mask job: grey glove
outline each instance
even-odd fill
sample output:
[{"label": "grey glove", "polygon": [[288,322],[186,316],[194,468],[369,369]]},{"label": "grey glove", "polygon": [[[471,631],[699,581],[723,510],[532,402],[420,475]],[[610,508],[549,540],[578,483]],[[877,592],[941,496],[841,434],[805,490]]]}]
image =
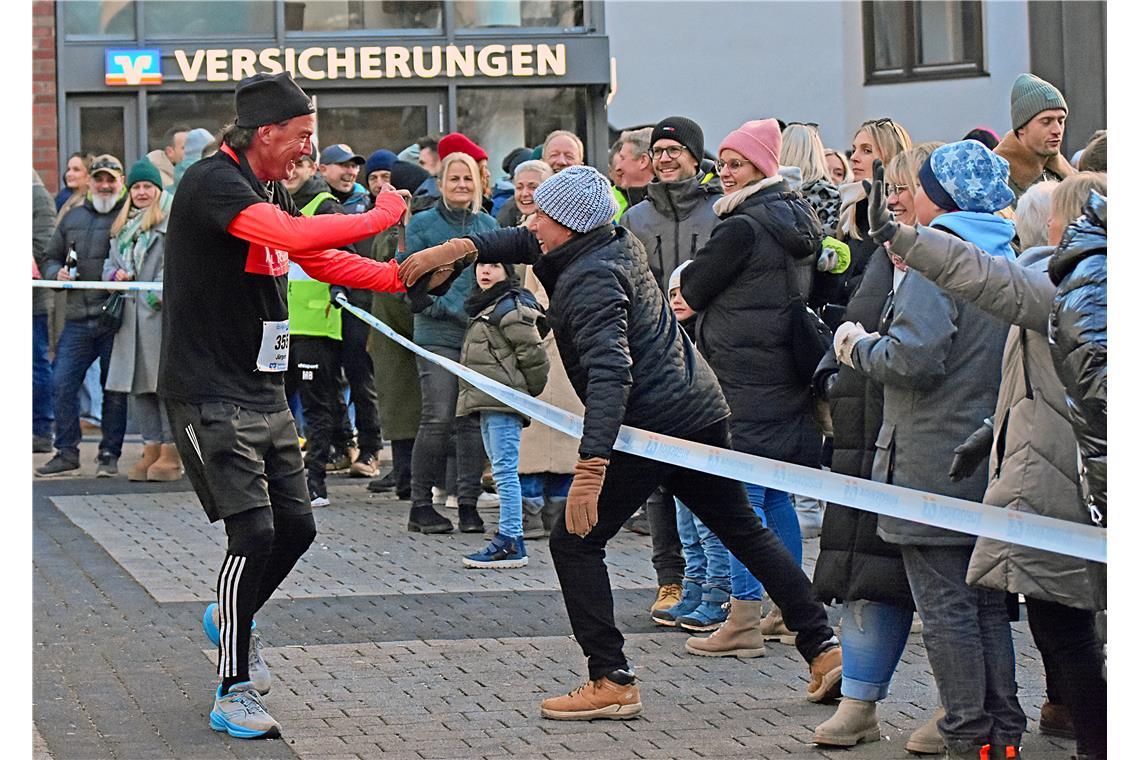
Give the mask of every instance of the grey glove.
[{"label": "grey glove", "polygon": [[863,179],[863,187],[867,193],[868,203],[868,222],[870,234],[875,242],[881,245],[891,240],[897,232],[899,225],[894,219],[888,207],[884,178],[884,167],[881,160],[875,159],[873,166],[873,183]]},{"label": "grey glove", "polygon": [[990,424],[984,424],[953,450],[955,454],[948,474],[952,481],[957,482],[972,475],[980,464],[989,456],[994,440],[994,432]]}]

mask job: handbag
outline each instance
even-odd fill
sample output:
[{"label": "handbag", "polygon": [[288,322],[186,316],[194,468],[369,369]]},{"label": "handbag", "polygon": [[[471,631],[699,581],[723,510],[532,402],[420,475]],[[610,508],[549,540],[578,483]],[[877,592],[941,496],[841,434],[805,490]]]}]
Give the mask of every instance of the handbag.
[{"label": "handbag", "polygon": [[122,326],[125,295],[122,291],[113,291],[104,303],[99,316],[99,323],[101,327],[110,332],[117,332]]},{"label": "handbag", "polygon": [[816,370],[821,360],[833,343],[832,331],[815,312],[809,308],[803,300],[794,297],[791,301],[792,310],[791,329],[791,342],[795,369],[798,379],[804,384],[810,386]]}]

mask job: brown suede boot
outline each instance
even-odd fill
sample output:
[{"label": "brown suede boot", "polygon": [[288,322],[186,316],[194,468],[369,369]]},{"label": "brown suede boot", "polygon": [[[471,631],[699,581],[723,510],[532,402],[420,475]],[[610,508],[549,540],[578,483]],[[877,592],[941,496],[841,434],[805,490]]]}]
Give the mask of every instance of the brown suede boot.
[{"label": "brown suede boot", "polygon": [[881,737],[875,702],[844,697],[833,715],[815,729],[812,739],[814,743],[826,746],[850,747],[858,743],[879,741]]},{"label": "brown suede boot", "polygon": [[944,742],[937,725],[938,721],[945,715],[945,709],[939,706],[932,717],[913,732],[905,743],[905,749],[909,752],[915,754],[936,754],[941,755],[945,749]]},{"label": "brown suede boot", "polygon": [[781,611],[778,606],[773,605],[767,616],[761,621],[760,628],[764,640],[769,641],[774,640],[784,644],[795,645],[796,634],[789,630],[784,622]]},{"label": "brown suede boot", "polygon": [[842,681],[842,655],[841,648],[837,646],[817,655],[810,664],[810,674],[811,678],[808,689],[808,701],[816,703],[839,698]]},{"label": "brown suede boot", "polygon": [[147,474],[148,468],[152,465],[160,458],[160,443],[146,443],[144,447],[143,453],[140,459],[129,468],[128,473],[128,480],[142,482],[148,480]]},{"label": "brown suede boot", "polygon": [[691,637],[686,641],[685,650],[691,654],[705,656],[733,656],[743,658],[759,657],[765,655],[765,648],[760,626],[762,618],[762,602],[758,600],[742,600],[731,597],[728,616],[723,625],[708,637]]},{"label": "brown suede boot", "polygon": [[147,472],[147,480],[154,481],[175,481],[181,478],[182,474],[181,460],[175,444],[161,444],[160,456],[149,468]]},{"label": "brown suede boot", "polygon": [[639,689],[636,683],[625,685],[619,684],[606,677],[593,680],[564,696],[548,698],[541,702],[541,713],[543,717],[558,720],[586,720],[598,718],[624,720],[639,716],[642,710]]}]

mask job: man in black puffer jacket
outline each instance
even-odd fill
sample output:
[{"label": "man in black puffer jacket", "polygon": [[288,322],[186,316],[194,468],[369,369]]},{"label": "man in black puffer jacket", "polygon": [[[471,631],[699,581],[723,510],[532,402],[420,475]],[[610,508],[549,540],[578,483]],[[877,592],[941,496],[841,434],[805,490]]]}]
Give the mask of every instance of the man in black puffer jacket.
[{"label": "man in black puffer jacket", "polygon": [[842,656],[821,604],[813,599],[809,581],[781,543],[750,509],[742,483],[613,450],[621,424],[729,449],[728,406],[711,369],[682,332],[650,270],[643,246],[626,229],[611,226],[614,204],[607,179],[589,166],[568,167],[543,183],[534,194],[539,209],[529,228],[502,229],[452,240],[410,256],[401,267],[401,279],[412,286],[423,276],[435,283],[460,260],[530,264],[551,298],[547,315],[569,377],[586,410],[575,475],[567,501],[565,524],[557,522],[549,542],[574,634],[588,659],[590,683],[568,695],[544,700],[541,714],[552,719],[629,718],[641,713],[640,695],[630,666],[622,651],[623,639],[614,622],[611,590],[604,560],[605,544],[659,483],[667,485],[766,586],[796,635],[797,649],[812,668],[808,699],[818,701],[838,694]]},{"label": "man in black puffer jacket", "polygon": [[1107,527],[1107,201],[1093,190],[1084,208],[1085,214],[1068,227],[1048,267],[1050,278],[1058,287],[1049,323],[1048,335],[1055,368],[1065,388],[1072,425],[1078,441],[1082,490],[1094,523]]}]

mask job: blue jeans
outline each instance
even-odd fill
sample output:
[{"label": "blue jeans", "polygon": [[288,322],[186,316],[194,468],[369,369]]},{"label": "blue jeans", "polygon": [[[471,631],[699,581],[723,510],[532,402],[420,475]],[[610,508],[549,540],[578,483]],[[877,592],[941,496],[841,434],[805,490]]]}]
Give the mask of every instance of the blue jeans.
[{"label": "blue jeans", "polygon": [[[53,373],[53,396],[56,418],[55,448],[62,453],[77,458],[81,434],[79,421],[78,394],[88,369],[97,359],[101,362],[100,382],[105,385],[115,333],[98,327],[97,320],[67,320],[58,340]],[[101,421],[102,437],[98,451],[108,452],[116,457],[120,456],[126,427],[127,405],[127,393],[103,392]]]},{"label": "blue jeans", "polygon": [[[798,520],[789,493],[753,484],[745,484],[749,503],[763,524],[774,532],[791,555],[797,565],[802,565],[802,540]],[[764,592],[763,586],[738,559],[730,554],[731,592],[733,597],[742,600],[762,600]]]},{"label": "blue jeans", "polygon": [[54,419],[52,392],[52,366],[48,357],[49,343],[48,315],[33,315],[32,322],[32,358],[33,386],[32,391],[33,435],[39,437],[50,437],[52,433],[52,426]]},{"label": "blue jeans", "polygon": [[538,473],[520,474],[519,478],[523,497],[542,507],[548,498],[566,498],[573,478],[572,474],[544,472]]},{"label": "blue jeans", "polygon": [[522,496],[518,470],[519,449],[523,420],[518,414],[498,411],[482,411],[480,415],[480,427],[483,443],[491,466],[491,470],[499,498],[499,533],[510,538],[522,538]]},{"label": "blue jeans", "polygon": [[701,585],[704,589],[715,588],[730,592],[729,553],[719,538],[678,499],[674,498],[676,511],[677,528],[685,560],[684,577]]},{"label": "blue jeans", "polygon": [[965,578],[973,546],[903,545],[901,551],[915,603],[924,625],[923,637],[929,661],[946,714],[937,724],[948,750],[955,753],[970,753],[986,743],[998,746],[1019,745],[1026,725],[1025,716],[1018,702],[1014,652],[1004,592],[966,585]]},{"label": "blue jeans", "polygon": [[89,366],[78,393],[78,408],[80,417],[98,426],[101,425],[101,409],[103,394],[102,383],[104,360],[101,359]]},{"label": "blue jeans", "polygon": [[841,639],[843,658],[842,696],[869,702],[879,701],[887,697],[891,680],[905,647],[914,615],[908,610],[877,602],[865,600],[855,600],[844,603],[843,624]]}]

